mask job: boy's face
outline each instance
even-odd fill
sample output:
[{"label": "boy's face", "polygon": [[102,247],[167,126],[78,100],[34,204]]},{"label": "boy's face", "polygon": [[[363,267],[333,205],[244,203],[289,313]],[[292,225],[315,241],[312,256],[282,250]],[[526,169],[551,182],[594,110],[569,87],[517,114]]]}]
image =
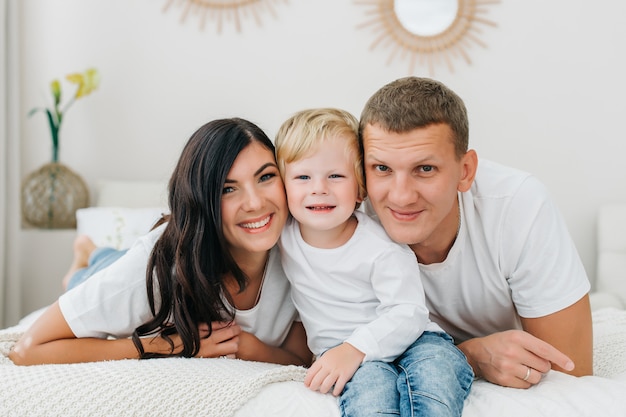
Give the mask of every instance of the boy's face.
[{"label": "boy's face", "polygon": [[358,185],[354,170],[354,155],[346,151],[346,138],[336,138],[324,143],[310,154],[299,160],[286,164],[284,179],[289,209],[293,216],[300,224],[301,233],[310,232],[330,232],[339,230],[350,217],[355,209],[356,203],[362,201],[358,196]]}]

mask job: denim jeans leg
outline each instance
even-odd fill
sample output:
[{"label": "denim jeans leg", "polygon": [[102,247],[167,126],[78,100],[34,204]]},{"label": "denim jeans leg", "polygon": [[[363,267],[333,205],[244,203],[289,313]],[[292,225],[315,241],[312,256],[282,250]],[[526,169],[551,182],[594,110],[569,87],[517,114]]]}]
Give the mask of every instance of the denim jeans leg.
[{"label": "denim jeans leg", "polygon": [[398,378],[398,373],[394,364],[377,361],[369,361],[362,364],[345,387],[339,399],[340,410],[343,417],[392,416],[396,417],[400,415],[399,406],[399,394],[396,387],[396,382]]},{"label": "denim jeans leg", "polygon": [[398,366],[399,376],[397,382],[400,399],[401,416],[461,417],[465,400],[469,394],[474,376],[472,369],[468,363],[464,354],[454,345],[451,337],[445,333],[425,332],[394,362]]},{"label": "denim jeans leg", "polygon": [[88,261],[88,266],[75,272],[70,279],[67,286],[67,291],[85,281],[94,274],[113,263],[127,252],[127,249],[119,250],[107,247],[101,247],[103,248],[98,248],[93,251]]}]

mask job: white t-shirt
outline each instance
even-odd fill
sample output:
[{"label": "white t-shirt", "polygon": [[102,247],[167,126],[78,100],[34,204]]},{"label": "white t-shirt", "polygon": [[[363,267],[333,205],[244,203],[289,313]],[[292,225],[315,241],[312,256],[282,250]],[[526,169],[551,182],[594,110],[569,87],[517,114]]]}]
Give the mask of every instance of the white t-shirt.
[{"label": "white t-shirt", "polygon": [[[62,313],[76,337],[90,337],[105,338],[109,336],[118,338],[129,337],[136,328],[152,318],[148,302],[146,284],[146,271],[148,259],[155,243],[163,232],[166,225],[162,225],[137,241],[125,255],[105,269],[95,274],[86,281],[61,296],[59,302]],[[282,269],[278,250],[276,247],[271,250],[259,303],[248,311],[236,310],[235,321],[246,331],[252,333],[265,343],[274,346],[279,346],[284,341],[297,314],[290,297],[290,287]]]},{"label": "white t-shirt", "polygon": [[586,273],[560,212],[551,199],[546,188],[532,175],[485,160],[480,160],[476,178],[470,190],[459,194],[462,221],[459,234],[447,257],[442,263],[419,265],[420,275],[424,288],[431,319],[437,323],[459,343],[474,337],[479,337],[506,330],[522,328],[519,317],[536,318],[554,313],[573,304],[589,292],[590,286]]},{"label": "white t-shirt", "polygon": [[318,356],[327,350],[344,342],[348,342],[366,355],[364,360],[392,361],[398,356],[425,331],[442,331],[437,325],[429,321],[420,278],[416,276],[417,262],[414,253],[406,246],[396,244],[387,236],[382,227],[362,212],[355,212],[358,222],[357,228],[349,241],[340,247],[332,249],[313,248],[302,239],[298,223],[293,218],[289,219],[279,242],[284,270],[292,285],[292,297],[307,332],[309,349]]}]

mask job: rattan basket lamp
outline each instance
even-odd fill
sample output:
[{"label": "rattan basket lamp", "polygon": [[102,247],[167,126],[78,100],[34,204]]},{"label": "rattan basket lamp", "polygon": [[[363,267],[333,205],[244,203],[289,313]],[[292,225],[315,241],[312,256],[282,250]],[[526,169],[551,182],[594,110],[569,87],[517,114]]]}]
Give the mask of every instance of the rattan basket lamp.
[{"label": "rattan basket lamp", "polygon": [[56,79],[51,82],[51,90],[54,101],[52,108],[36,108],[30,111],[29,116],[40,111],[46,114],[50,127],[52,142],[52,160],[26,176],[22,183],[21,190],[21,207],[23,220],[28,225],[40,228],[55,229],[72,228],[76,227],[76,210],[88,206],[89,202],[89,193],[87,185],[81,176],[59,161],[59,132],[64,115],[68,109],[76,100],[89,94],[99,86],[99,75],[96,69],[89,69],[82,73],[68,74],[67,80],[78,85],[76,93],[64,107],[60,108],[61,96],[61,83]]}]

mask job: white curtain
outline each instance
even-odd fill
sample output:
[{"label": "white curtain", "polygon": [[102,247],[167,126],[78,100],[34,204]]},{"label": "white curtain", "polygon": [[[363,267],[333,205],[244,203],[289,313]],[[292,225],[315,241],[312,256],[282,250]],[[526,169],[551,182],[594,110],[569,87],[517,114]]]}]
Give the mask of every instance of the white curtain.
[{"label": "white curtain", "polygon": [[19,64],[18,51],[18,0],[0,0],[0,325],[4,327],[15,324],[21,315],[21,287],[19,278],[18,253],[20,247],[19,174],[19,89],[18,68]]}]

